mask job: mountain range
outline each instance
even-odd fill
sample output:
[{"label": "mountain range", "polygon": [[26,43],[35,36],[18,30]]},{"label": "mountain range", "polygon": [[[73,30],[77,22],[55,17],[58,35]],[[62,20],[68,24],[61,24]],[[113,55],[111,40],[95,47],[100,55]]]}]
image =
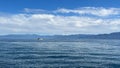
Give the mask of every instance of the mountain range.
[{"label": "mountain range", "polygon": [[1,35],[0,37],[0,41],[79,41],[81,39],[120,39],[120,32],[113,32],[115,33],[105,34],[99,34],[95,35],[89,34],[82,34],[68,35],[44,35],[30,34],[17,34],[5,35]]}]

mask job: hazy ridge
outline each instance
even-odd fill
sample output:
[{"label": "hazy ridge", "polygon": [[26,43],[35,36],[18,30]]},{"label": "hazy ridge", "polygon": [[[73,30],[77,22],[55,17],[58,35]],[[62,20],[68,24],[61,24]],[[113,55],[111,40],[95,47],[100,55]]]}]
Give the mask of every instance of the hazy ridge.
[{"label": "hazy ridge", "polygon": [[113,32],[115,33],[105,34],[100,34],[96,35],[88,34],[82,34],[68,35],[47,35],[43,36],[45,35],[30,34],[18,34],[14,35],[16,34],[6,35],[2,35],[0,36],[0,40],[16,41],[22,40],[23,41],[79,41],[81,39],[120,39],[120,32]]}]

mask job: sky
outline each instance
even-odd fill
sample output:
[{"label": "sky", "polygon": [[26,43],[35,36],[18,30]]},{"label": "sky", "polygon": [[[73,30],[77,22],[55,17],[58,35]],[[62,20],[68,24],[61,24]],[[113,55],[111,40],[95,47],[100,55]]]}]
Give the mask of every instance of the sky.
[{"label": "sky", "polygon": [[101,34],[115,32],[120,32],[120,0],[0,0],[0,35],[9,34],[34,34],[47,35],[51,35],[76,34]]}]

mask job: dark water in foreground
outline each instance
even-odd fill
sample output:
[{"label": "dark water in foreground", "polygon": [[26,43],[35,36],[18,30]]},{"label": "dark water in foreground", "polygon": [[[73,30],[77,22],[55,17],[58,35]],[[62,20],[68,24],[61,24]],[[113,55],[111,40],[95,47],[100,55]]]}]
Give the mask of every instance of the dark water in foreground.
[{"label": "dark water in foreground", "polygon": [[54,68],[120,68],[120,40],[86,40],[82,40],[79,42],[0,42],[0,68],[51,68],[49,67]]}]

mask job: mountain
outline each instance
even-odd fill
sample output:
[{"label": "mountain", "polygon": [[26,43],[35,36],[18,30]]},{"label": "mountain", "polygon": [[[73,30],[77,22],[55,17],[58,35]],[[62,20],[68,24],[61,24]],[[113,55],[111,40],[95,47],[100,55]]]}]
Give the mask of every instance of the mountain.
[{"label": "mountain", "polygon": [[83,35],[85,34],[81,35],[82,34],[76,35],[69,35],[68,37],[76,38],[77,39],[81,39],[79,38],[84,39],[120,39],[120,32],[114,32],[116,33],[104,34],[92,35]]},{"label": "mountain", "polygon": [[17,35],[11,34],[13,35],[2,35],[0,36],[0,40],[3,41],[3,40],[6,41],[6,40],[9,41],[76,41],[77,39],[77,41],[81,39],[120,39],[120,32],[114,32],[116,33],[104,34],[93,35],[91,34],[92,35],[88,34],[83,34],[69,35],[47,35],[45,36],[33,34],[24,34],[20,35],[22,34]]},{"label": "mountain", "polygon": [[38,38],[50,39],[52,36],[47,35],[49,36],[43,36],[35,34],[11,34],[9,35],[1,35],[0,37],[0,41],[38,41]]}]

